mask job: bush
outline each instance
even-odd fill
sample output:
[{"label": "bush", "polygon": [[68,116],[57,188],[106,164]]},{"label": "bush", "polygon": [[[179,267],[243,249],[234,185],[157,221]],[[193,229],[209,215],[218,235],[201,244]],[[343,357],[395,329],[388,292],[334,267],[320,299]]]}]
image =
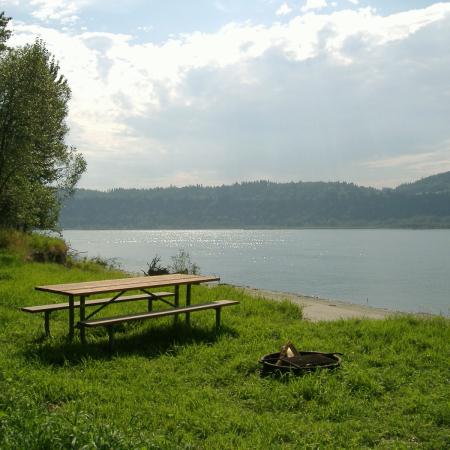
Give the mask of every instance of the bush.
[{"label": "bush", "polygon": [[62,264],[66,262],[69,248],[65,241],[60,238],[48,236],[36,233],[27,233],[16,230],[8,229],[0,229],[0,249],[8,250],[26,260],[41,262],[52,262]]},{"label": "bush", "polygon": [[172,265],[169,266],[170,271],[173,273],[192,274],[196,275],[200,273],[200,267],[196,264],[191,262],[189,253],[182,249],[180,249],[177,255],[171,257],[172,261]]},{"label": "bush", "polygon": [[31,251],[30,257],[33,261],[42,262],[53,262],[61,264],[65,263],[67,258],[68,246],[65,241],[59,238],[36,234],[31,234],[29,237],[29,247]]},{"label": "bush", "polygon": [[177,255],[171,257],[172,261],[172,264],[166,267],[166,266],[161,265],[161,258],[157,255],[152,259],[151,263],[147,263],[148,269],[141,271],[147,276],[160,275],[172,273],[190,274],[197,275],[200,273],[200,267],[196,264],[191,262],[189,253],[182,249],[180,249]]},{"label": "bush", "polygon": [[108,259],[98,256],[90,258],[85,257],[81,258],[70,256],[67,261],[68,267],[73,268],[77,268],[85,271],[94,272],[103,272],[106,270],[121,270],[120,264],[116,258],[110,258]]},{"label": "bush", "polygon": [[169,268],[165,267],[160,264],[161,258],[157,255],[152,259],[151,263],[147,263],[149,269],[141,271],[147,276],[169,274]]}]

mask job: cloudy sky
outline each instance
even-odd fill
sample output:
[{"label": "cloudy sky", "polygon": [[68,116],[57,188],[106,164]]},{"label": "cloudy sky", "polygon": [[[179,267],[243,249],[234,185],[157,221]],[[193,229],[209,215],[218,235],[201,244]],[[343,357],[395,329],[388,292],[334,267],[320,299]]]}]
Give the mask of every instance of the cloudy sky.
[{"label": "cloudy sky", "polygon": [[13,17],[11,45],[22,45],[40,36],[57,59],[72,88],[67,142],[77,147],[86,157],[89,168],[79,185],[88,188],[179,186],[191,184],[215,185],[261,179],[280,181],[339,180],[380,187],[391,186],[450,169],[450,3],[421,0],[191,0],[77,0],[0,0],[0,10]]}]

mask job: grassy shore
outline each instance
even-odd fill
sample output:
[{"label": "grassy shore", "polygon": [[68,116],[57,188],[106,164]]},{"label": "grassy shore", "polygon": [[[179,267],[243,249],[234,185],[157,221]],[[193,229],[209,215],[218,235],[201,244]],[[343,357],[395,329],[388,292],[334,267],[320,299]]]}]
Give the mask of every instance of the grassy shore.
[{"label": "grassy shore", "polygon": [[[223,298],[240,299],[241,305],[223,310],[223,330],[216,339],[213,332],[214,316],[211,311],[192,315],[192,329],[185,328],[182,323],[174,327],[171,318],[124,326],[119,330],[114,355],[107,354],[107,334],[102,330],[88,332],[89,345],[84,351],[78,341],[67,343],[67,312],[55,313],[51,320],[53,338],[43,337],[43,318],[19,312],[18,306],[49,303],[58,300],[52,295],[34,291],[34,285],[123,277],[123,273],[107,270],[97,265],[67,268],[59,264],[27,262],[7,250],[0,254],[0,449],[87,448],[117,449],[144,448],[227,448],[450,448],[450,329],[448,320],[441,318],[423,319],[407,316],[376,320],[353,320],[312,323],[302,320],[302,309],[289,302],[276,302],[252,297],[241,290],[226,286],[193,288],[193,301],[198,303]],[[299,377],[259,378],[258,359],[263,355],[277,350],[289,339],[302,349],[344,353],[342,368],[332,372],[318,372]],[[115,305],[117,311],[144,308],[144,304]]]}]

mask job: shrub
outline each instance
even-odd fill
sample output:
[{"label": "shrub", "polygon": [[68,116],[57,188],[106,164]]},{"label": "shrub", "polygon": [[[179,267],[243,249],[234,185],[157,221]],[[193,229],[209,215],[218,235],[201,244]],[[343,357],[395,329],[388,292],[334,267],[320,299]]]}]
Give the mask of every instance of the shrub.
[{"label": "shrub", "polygon": [[77,268],[85,271],[94,272],[103,272],[106,270],[121,270],[120,264],[116,258],[109,258],[109,259],[98,256],[90,258],[85,257],[81,258],[75,257],[72,254],[67,261],[67,265],[72,268]]},{"label": "shrub", "polygon": [[172,261],[172,265],[169,266],[170,272],[175,273],[192,274],[196,275],[200,273],[200,267],[196,264],[191,262],[190,256],[188,252],[182,249],[180,249],[177,255],[171,257]]},{"label": "shrub", "polygon": [[143,273],[147,276],[158,275],[169,274],[169,268],[165,267],[160,264],[161,258],[157,255],[152,259],[151,263],[147,263],[148,269],[146,270],[142,270]]},{"label": "shrub", "polygon": [[11,229],[0,229],[0,249],[8,250],[22,258],[30,261],[45,262],[53,262],[63,264],[67,261],[68,246],[64,240],[60,238],[48,236],[43,234],[35,233],[27,233]]},{"label": "shrub", "polygon": [[46,236],[44,235],[34,233],[29,235],[29,247],[31,251],[30,257],[33,261],[42,262],[53,262],[61,264],[65,263],[67,258],[68,246],[64,240],[59,238]]}]

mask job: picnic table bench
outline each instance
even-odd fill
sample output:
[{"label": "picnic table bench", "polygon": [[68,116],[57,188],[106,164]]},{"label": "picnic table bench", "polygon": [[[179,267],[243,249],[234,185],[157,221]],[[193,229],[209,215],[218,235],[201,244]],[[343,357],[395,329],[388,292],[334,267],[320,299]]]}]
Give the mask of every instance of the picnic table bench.
[{"label": "picnic table bench", "polygon": [[[179,314],[185,314],[187,324],[190,324],[190,313],[211,309],[216,311],[216,332],[220,327],[221,308],[240,303],[235,300],[221,300],[199,305],[191,305],[191,287],[198,284],[217,281],[221,279],[216,276],[209,276],[178,274],[137,277],[79,283],[39,286],[34,289],[39,291],[48,292],[66,296],[68,301],[64,303],[23,307],[22,310],[29,313],[45,313],[44,326],[46,334],[50,334],[50,312],[60,310],[69,310],[69,338],[73,340],[75,327],[79,329],[81,343],[86,344],[85,328],[106,327],[108,331],[110,349],[112,349],[113,341],[113,326],[121,323],[173,315],[177,321]],[[146,299],[148,303],[147,311],[111,317],[92,319],[96,314],[111,304],[126,302],[140,301]],[[160,311],[153,311],[153,303],[156,299],[167,304],[171,307]],[[180,307],[180,286],[186,286],[185,306]],[[106,293],[116,293],[112,297],[88,300],[88,296],[105,294]],[[173,286],[173,292],[157,292],[152,290]],[[86,307],[99,306],[91,313],[86,316]],[[79,309],[79,321],[75,325],[75,309]],[[139,294],[123,295],[131,291],[139,291]],[[173,297],[173,304],[168,298]]]},{"label": "picnic table bench", "polygon": [[113,348],[114,332],[114,325],[126,322],[136,321],[172,315],[176,316],[181,313],[185,313],[189,314],[192,312],[201,311],[211,309],[215,310],[216,314],[216,322],[215,329],[217,334],[220,328],[221,308],[227,306],[237,304],[240,302],[233,300],[218,300],[210,303],[170,309],[160,311],[137,313],[112,317],[81,321],[78,324],[79,327],[85,327],[89,328],[94,327],[104,327],[107,329],[109,338],[109,348],[111,352]]},{"label": "picnic table bench", "polygon": [[[34,314],[39,313],[44,313],[44,330],[46,335],[50,337],[50,313],[56,311],[63,310],[67,310],[71,307],[68,302],[61,303],[42,305],[23,307],[19,308],[23,311]],[[143,294],[117,297],[113,302],[118,303],[142,300],[148,300],[148,310],[152,311],[152,304],[153,300],[162,299],[166,297],[174,296],[174,292],[156,292],[151,295]],[[111,303],[112,297],[108,298],[103,298],[85,301],[85,306],[96,306]],[[80,301],[74,301],[73,307],[76,309],[80,307]]]}]

